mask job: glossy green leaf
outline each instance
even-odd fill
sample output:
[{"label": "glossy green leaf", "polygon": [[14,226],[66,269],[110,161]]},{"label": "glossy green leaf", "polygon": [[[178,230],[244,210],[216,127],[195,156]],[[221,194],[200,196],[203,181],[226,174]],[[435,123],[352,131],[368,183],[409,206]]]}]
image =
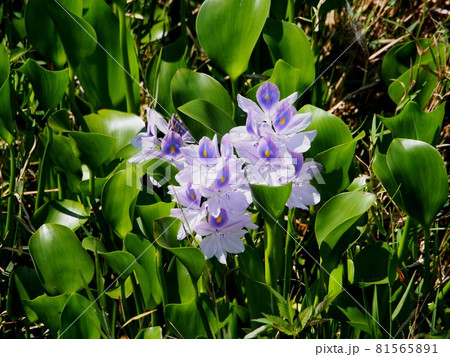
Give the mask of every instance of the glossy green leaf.
[{"label": "glossy green leaf", "polygon": [[98,168],[110,159],[114,151],[117,142],[116,138],[107,135],[92,133],[77,132],[73,131],[68,133],[76,142],[80,154],[79,157],[81,161],[94,170]]},{"label": "glossy green leaf", "polygon": [[356,191],[338,194],[325,203],[318,212],[315,223],[315,233],[317,242],[321,252],[321,256],[326,256],[326,254],[330,254],[337,245],[343,234],[369,209],[376,199],[376,195],[369,193]]},{"label": "glossy green leaf", "polygon": [[34,233],[29,242],[29,248],[32,259],[40,280],[45,289],[52,295],[64,293],[70,293],[78,291],[82,289],[92,280],[94,273],[94,265],[88,254],[82,247],[80,242],[77,237],[70,228],[57,224],[44,224]]},{"label": "glossy green leaf", "polygon": [[75,68],[88,56],[92,54],[97,46],[97,39],[95,31],[90,24],[81,17],[82,13],[83,4],[81,0],[76,1],[52,2],[44,1],[45,4],[41,10],[46,9],[61,40],[67,58],[71,66]]},{"label": "glossy green leaf", "polygon": [[186,44],[181,37],[177,41],[162,48],[160,52],[151,59],[146,72],[146,80],[147,86],[155,99],[157,100],[158,104],[156,109],[164,113],[166,110],[170,114],[175,112],[175,108],[172,102],[170,85],[173,78],[178,69],[187,67],[185,58],[186,52]]},{"label": "glossy green leaf", "polygon": [[154,326],[156,327],[151,327],[140,330],[138,334],[136,335],[135,339],[162,339],[163,337],[162,332],[162,328],[159,326]]},{"label": "glossy green leaf", "polygon": [[89,0],[84,0],[85,11],[83,14],[83,19],[92,26],[96,33],[98,42],[102,46],[97,46],[92,54],[85,58],[83,62],[77,67],[77,74],[83,87],[86,92],[86,96],[91,104],[97,109],[102,108],[114,109],[123,111],[127,111],[126,98],[126,77],[133,82],[132,92],[132,96],[134,112],[138,113],[138,107],[140,100],[139,75],[139,65],[136,53],[137,53],[133,39],[130,31],[127,31],[126,40],[126,51],[128,58],[129,68],[126,67],[123,57],[123,52],[120,42],[120,33],[119,20],[105,1]]},{"label": "glossy green leaf", "polygon": [[43,68],[35,61],[28,58],[27,62],[18,69],[20,72],[24,73],[27,78],[31,83],[37,98],[45,110],[52,108],[58,104],[62,99],[69,84],[69,70],[65,69],[60,71],[50,71]]},{"label": "glossy green leaf", "polygon": [[150,277],[147,271],[138,263],[136,258],[131,253],[124,251],[112,251],[114,252],[99,253],[104,257],[108,264],[117,274],[123,281],[134,271],[140,288],[140,292],[144,301],[146,307],[149,305],[151,297],[151,282]]},{"label": "glossy green leaf", "polygon": [[406,139],[394,139],[389,148],[387,154],[387,164],[395,181],[399,186],[400,193],[403,199],[404,207],[407,213],[426,227],[432,222],[447,198],[448,192],[448,185],[447,174],[444,162],[438,151],[432,146],[421,141]]},{"label": "glossy green leaf", "polygon": [[101,324],[96,311],[96,306],[84,297],[75,293],[70,296],[67,301],[61,314],[61,333],[60,338],[69,339],[79,338],[99,339],[101,335]]},{"label": "glossy green leaf", "polygon": [[384,57],[382,65],[382,76],[385,83],[389,85],[394,80],[410,69],[411,65],[416,65],[420,63],[423,65],[427,65],[434,69],[436,65],[435,61],[440,60],[441,64],[445,63],[445,55],[446,45],[442,43],[436,42],[439,48],[437,49],[432,39],[421,38],[416,41],[414,40],[398,44],[394,46],[388,51]]},{"label": "glossy green leaf", "polygon": [[196,298],[197,294],[196,288],[190,275],[188,270],[178,258],[174,256],[170,261],[170,263],[166,273],[165,274],[165,281],[171,283],[169,284],[165,283],[167,299],[167,303],[186,303]]},{"label": "glossy green leaf", "polygon": [[392,117],[379,117],[383,123],[391,132],[394,138],[405,138],[409,139],[420,140],[432,145],[436,144],[445,114],[445,103],[441,104],[438,108],[430,112],[423,112],[416,102],[410,101],[403,109],[399,115]]},{"label": "glossy green leaf", "polygon": [[176,206],[174,202],[169,203],[163,202],[159,202],[151,205],[137,205],[136,209],[140,218],[140,222],[142,226],[142,229],[148,239],[153,240],[154,238],[154,229],[153,222],[157,219],[164,217],[170,216],[170,210]]},{"label": "glossy green leaf", "polygon": [[262,30],[270,9],[270,0],[208,0],[203,3],[197,16],[197,21],[196,26],[199,42],[212,61],[234,79],[240,76],[247,68],[250,57]]},{"label": "glossy green leaf", "polygon": [[333,147],[350,142],[353,139],[350,131],[344,122],[339,118],[321,109],[311,105],[305,105],[298,111],[301,113],[312,113],[312,120],[310,125],[306,130],[316,130],[317,134],[305,156],[314,158],[316,155]]},{"label": "glossy green leaf", "polygon": [[[63,67],[67,60],[60,37],[57,32],[54,24],[48,11],[46,11],[46,6],[47,0],[29,0],[25,12],[25,25],[28,39],[34,48],[47,59],[55,64],[59,68]],[[60,0],[59,2],[74,11],[79,12],[74,8],[78,5],[76,2]]]},{"label": "glossy green leaf", "polygon": [[7,143],[11,144],[15,137],[13,126],[13,115],[11,107],[10,94],[10,86],[9,79],[10,67],[8,55],[6,49],[3,44],[0,44],[0,135]]},{"label": "glossy green leaf", "polygon": [[[67,178],[70,189],[74,192],[79,192],[78,188],[82,177],[82,173],[81,162],[75,154],[77,151],[77,146],[75,141],[70,137],[59,135],[53,135],[53,140],[51,148],[49,151],[49,155],[52,165],[56,170],[59,173]],[[48,131],[46,130],[39,136],[44,145],[47,143]]]},{"label": "glossy green leaf", "polygon": [[269,19],[264,28],[264,38],[275,61],[282,59],[287,62],[291,66],[300,70],[303,77],[300,83],[301,93],[315,80],[315,72],[314,57],[308,40],[302,29],[296,25],[291,23],[282,21],[280,22]]},{"label": "glossy green leaf", "polygon": [[204,323],[195,299],[187,303],[179,304],[167,304],[164,309],[164,314],[168,328],[172,330],[175,335],[181,338],[196,338],[200,337],[207,338],[208,334],[205,328]]},{"label": "glossy green leaf", "polygon": [[388,270],[388,264],[390,257],[390,252],[386,242],[375,242],[377,243],[370,244],[365,247],[356,255],[354,260],[355,270],[355,282],[378,283],[382,283],[387,284]]},{"label": "glossy green leaf", "polygon": [[191,101],[199,99],[209,102],[222,110],[231,117],[233,114],[233,106],[230,97],[224,87],[216,80],[207,74],[195,72],[187,69],[179,69],[173,78],[171,84],[171,95],[174,106],[177,108]]},{"label": "glossy green leaf", "polygon": [[388,89],[388,93],[391,99],[398,105],[400,105],[409,101],[415,101],[421,109],[424,109],[427,105],[438,83],[438,78],[429,68],[422,65],[415,65],[409,72],[409,70],[404,73],[391,84]]},{"label": "glossy green leaf", "polygon": [[193,280],[197,281],[201,275],[205,267],[205,257],[201,250],[197,248],[185,247],[179,247],[176,236],[180,227],[181,221],[172,217],[165,217],[154,220],[154,236],[157,244],[173,253],[183,264],[188,270]]},{"label": "glossy green leaf", "polygon": [[150,289],[152,297],[156,306],[160,304],[162,300],[163,293],[161,279],[159,273],[157,264],[158,254],[154,245],[147,240],[143,239],[134,234],[130,233],[126,237],[124,243],[125,249],[132,254],[137,260],[137,261],[143,268],[149,277],[149,281],[151,286]]},{"label": "glossy green leaf", "polygon": [[372,169],[374,173],[380,181],[391,197],[400,209],[403,211],[405,210],[401,192],[398,185],[395,180],[389,167],[387,163],[386,155],[377,152],[373,161],[372,165]]},{"label": "glossy green leaf", "polygon": [[41,295],[32,300],[24,300],[24,304],[30,309],[34,311],[47,328],[49,328],[52,333],[56,333],[60,328],[61,314],[64,307],[68,299],[68,295],[62,294],[64,295],[54,296]]},{"label": "glossy green leaf", "polygon": [[269,224],[275,223],[274,220],[277,221],[285,209],[286,203],[291,193],[292,187],[291,183],[286,185],[278,186],[250,185],[253,201],[255,205],[258,210]]},{"label": "glossy green leaf", "polygon": [[29,320],[33,322],[37,320],[36,313],[28,308],[28,307],[24,302],[29,299],[33,299],[43,293],[44,289],[40,283],[35,270],[26,266],[18,266],[11,274],[9,279],[6,305],[6,309],[9,317],[16,320],[22,317],[26,316]]},{"label": "glossy green leaf", "polygon": [[[221,136],[229,132],[235,125],[233,119],[225,112],[213,104],[204,100],[199,99],[188,102],[177,109],[182,113],[197,121],[202,126],[194,126],[190,132],[196,138],[200,138],[204,136],[208,136],[212,138],[213,134],[218,134]],[[188,123],[189,129],[190,127]]]},{"label": "glossy green leaf", "polygon": [[133,224],[134,209],[136,198],[139,193],[139,189],[130,184],[130,180],[131,170],[122,170],[113,175],[107,182],[104,187],[101,200],[103,208],[103,213],[106,220],[114,230],[121,238],[125,238],[126,234],[132,230]]},{"label": "glossy green leaf", "polygon": [[82,247],[85,249],[90,251],[94,253],[97,252],[102,253],[107,252],[107,251],[103,244],[99,239],[92,237],[87,237],[83,239],[82,243]]},{"label": "glossy green leaf", "polygon": [[77,229],[89,219],[89,215],[86,211],[84,206],[79,202],[66,199],[59,201],[53,200],[46,203],[38,209],[33,216],[33,222],[37,227],[45,223],[53,223],[63,225],[75,231]]},{"label": "glossy green leaf", "polygon": [[141,118],[134,114],[111,110],[101,109],[96,113],[90,114],[84,117],[90,132],[94,133],[103,134],[116,138],[116,142],[114,152],[116,153],[125,146],[129,144],[131,139],[140,131],[145,127],[144,123]]},{"label": "glossy green leaf", "polygon": [[302,69],[296,68],[282,59],[278,59],[276,63],[272,74],[269,81],[277,85],[280,91],[281,97],[282,98],[286,97],[295,92],[297,92],[300,96],[304,92],[311,83],[308,78],[305,74]]},{"label": "glossy green leaf", "polygon": [[260,258],[255,250],[251,247],[246,245],[244,252],[240,253],[237,257],[239,264],[239,268],[242,273],[246,276],[258,282],[265,283],[264,272],[264,267]]}]

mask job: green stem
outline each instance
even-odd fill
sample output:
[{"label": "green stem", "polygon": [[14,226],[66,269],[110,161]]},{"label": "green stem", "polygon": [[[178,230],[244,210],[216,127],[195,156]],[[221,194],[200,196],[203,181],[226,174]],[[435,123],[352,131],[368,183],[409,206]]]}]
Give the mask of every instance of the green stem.
[{"label": "green stem", "polygon": [[49,151],[52,145],[53,139],[53,134],[52,130],[48,127],[48,137],[46,145],[44,151],[42,159],[39,166],[38,181],[38,186],[36,198],[35,203],[35,211],[37,211],[40,206],[44,194],[46,181],[47,169],[47,163],[48,159]]},{"label": "green stem", "polygon": [[295,8],[294,1],[292,0],[288,0],[287,10],[287,14],[288,20],[290,23],[294,23],[295,17]]},{"label": "green stem", "polygon": [[282,258],[282,240],[279,236],[280,230],[278,226],[278,222],[274,220],[273,224],[269,224],[266,220],[264,227],[265,233],[265,237],[264,241],[265,245],[265,279],[267,284],[276,290],[278,290],[277,282],[279,275],[281,266]]},{"label": "green stem", "polygon": [[131,113],[135,113],[135,107],[133,89],[133,85],[131,76],[130,71],[130,67],[128,54],[127,37],[127,29],[125,15],[125,3],[120,0],[117,7],[119,20],[120,42],[120,47],[122,51],[122,60],[125,70],[123,74],[125,75],[126,91],[126,97],[127,111]]},{"label": "green stem", "polygon": [[69,87],[69,93],[68,97],[71,110],[81,127],[84,132],[89,132],[89,130],[83,116],[76,103],[75,96],[75,74],[73,69],[70,65],[69,68],[69,76],[70,80]]},{"label": "green stem", "polygon": [[102,231],[103,235],[106,239],[110,237],[109,230],[108,226],[97,204],[95,193],[95,176],[94,171],[90,168],[89,167],[89,172],[90,178],[89,176],[90,196],[90,202],[99,225],[101,231]]},{"label": "green stem", "polygon": [[427,293],[430,289],[432,285],[431,283],[430,274],[430,258],[429,251],[430,231],[430,227],[424,227],[424,281],[425,293]]},{"label": "green stem", "polygon": [[291,286],[291,279],[290,279],[292,271],[292,262],[293,240],[290,236],[295,236],[295,214],[294,209],[289,210],[288,216],[288,220],[287,231],[288,231],[285,243],[285,251],[284,255],[285,259],[284,270],[283,296],[286,299],[288,299]]},{"label": "green stem", "polygon": [[408,234],[411,222],[411,219],[408,215],[406,219],[405,225],[403,228],[402,236],[401,237],[397,254],[400,261],[401,262],[403,261],[406,254],[406,251],[408,246],[409,238],[409,234]]},{"label": "green stem", "polygon": [[236,122],[237,118],[237,111],[238,113],[237,106],[237,101],[238,87],[237,89],[238,83],[238,79],[236,78],[230,78],[232,90],[232,98],[234,106],[233,111],[233,118]]},{"label": "green stem", "polygon": [[446,285],[444,286],[442,290],[438,293],[436,303],[435,302],[431,303],[428,307],[429,311],[433,311],[437,306],[437,305],[443,301],[450,291],[450,281],[447,281]]},{"label": "green stem", "polygon": [[10,171],[9,190],[9,194],[7,206],[7,215],[5,229],[4,234],[4,238],[8,236],[8,240],[4,243],[6,247],[10,247],[10,240],[13,236],[13,232],[12,228],[13,224],[13,220],[15,213],[15,206],[14,208],[15,199],[14,195],[15,189],[15,184],[16,176],[15,178],[16,164],[16,157],[14,148],[11,142],[8,146],[10,157]]}]

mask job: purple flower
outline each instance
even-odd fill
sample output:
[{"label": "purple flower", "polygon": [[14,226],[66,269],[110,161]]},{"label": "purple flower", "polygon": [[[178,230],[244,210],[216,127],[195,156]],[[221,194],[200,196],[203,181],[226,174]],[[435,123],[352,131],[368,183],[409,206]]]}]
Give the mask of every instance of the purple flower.
[{"label": "purple flower", "polygon": [[310,184],[310,180],[312,180],[316,173],[313,171],[318,171],[322,169],[321,165],[313,161],[303,163],[303,157],[300,162],[296,165],[296,170],[295,177],[292,181],[292,191],[286,205],[291,209],[295,207],[307,210],[308,206],[315,205],[320,202],[320,194],[314,186]]}]

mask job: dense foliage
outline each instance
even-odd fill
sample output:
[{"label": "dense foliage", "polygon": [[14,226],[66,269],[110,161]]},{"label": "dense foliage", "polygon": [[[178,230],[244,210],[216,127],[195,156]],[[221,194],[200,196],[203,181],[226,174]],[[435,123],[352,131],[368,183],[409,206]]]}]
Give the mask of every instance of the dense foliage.
[{"label": "dense foliage", "polygon": [[[0,3],[0,188],[0,337],[8,338],[373,338],[450,337],[448,181],[445,152],[448,139],[445,103],[449,93],[447,1],[187,0],[162,1],[89,0],[12,0]],[[215,183],[196,188],[186,169],[196,172],[192,163],[196,152],[227,163],[205,164]],[[288,167],[289,180],[281,180],[274,162],[281,154],[297,161]],[[257,170],[251,156],[264,160],[264,174]],[[231,162],[238,171],[230,172]]]}]

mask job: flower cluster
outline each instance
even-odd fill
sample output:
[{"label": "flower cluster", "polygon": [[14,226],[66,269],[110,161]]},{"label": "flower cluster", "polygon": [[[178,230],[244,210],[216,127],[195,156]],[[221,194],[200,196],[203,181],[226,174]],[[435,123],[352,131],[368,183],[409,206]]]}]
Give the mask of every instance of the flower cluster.
[{"label": "flower cluster", "polygon": [[167,123],[155,110],[147,109],[147,132],[138,134],[132,141],[133,146],[142,150],[129,161],[136,162],[157,158],[168,162],[180,169],[175,178],[179,185],[169,185],[168,192],[179,206],[171,210],[171,215],[180,219],[182,223],[177,238],[182,239],[191,234],[201,238],[200,247],[207,258],[215,257],[225,265],[227,253],[240,253],[245,249],[241,238],[247,233],[246,228],[258,228],[251,221],[251,214],[247,211],[252,201],[249,184],[258,184],[276,186],[292,183],[292,192],[287,202],[289,208],[297,207],[303,209],[320,202],[320,195],[310,182],[321,166],[314,162],[304,162],[303,155],[309,148],[316,135],[315,131],[304,131],[311,122],[311,114],[299,114],[293,105],[297,98],[297,92],[280,101],[280,92],[275,84],[266,81],[257,91],[257,103],[238,95],[238,104],[247,115],[245,126],[233,128],[230,133],[223,135],[220,146],[216,135],[213,139],[204,136],[196,145],[191,135],[181,120],[175,114]]}]

